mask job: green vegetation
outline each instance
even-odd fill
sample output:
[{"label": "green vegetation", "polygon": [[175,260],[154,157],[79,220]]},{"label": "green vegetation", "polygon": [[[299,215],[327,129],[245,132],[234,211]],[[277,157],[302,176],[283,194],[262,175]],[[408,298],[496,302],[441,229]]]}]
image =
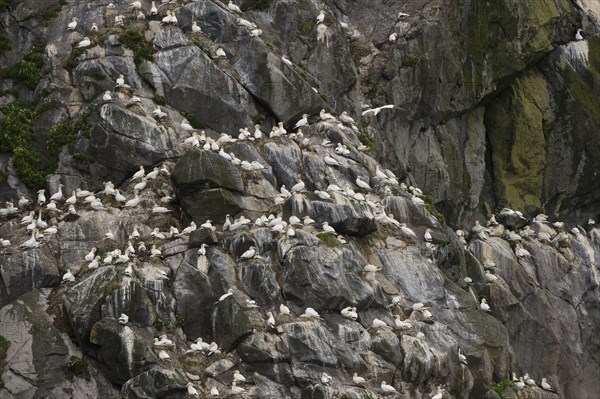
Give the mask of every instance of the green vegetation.
[{"label": "green vegetation", "polygon": [[114,280],[112,281],[104,287],[104,295],[107,296],[111,294],[115,291],[121,288],[121,285],[119,281],[118,280]]},{"label": "green vegetation", "polygon": [[308,79],[308,74],[307,72],[303,70],[299,70],[298,73],[306,82]]},{"label": "green vegetation", "polygon": [[121,35],[120,34],[119,40],[122,44],[124,46],[132,50],[134,54],[134,63],[137,65],[141,64],[144,60],[153,61],[153,54],[151,49],[148,45],[144,36],[143,32],[136,30],[132,29],[127,31]]},{"label": "green vegetation", "polygon": [[1,56],[4,52],[9,50],[12,49],[12,44],[11,46],[10,39],[4,34],[0,34],[0,54]]},{"label": "green vegetation", "polygon": [[23,146],[27,146],[33,139],[33,135],[30,128],[32,122],[36,116],[33,103],[21,101],[14,101],[2,108],[3,117],[0,123],[0,152],[6,152],[11,153],[16,147]]},{"label": "green vegetation", "polygon": [[44,26],[48,26],[51,20],[55,18],[58,14],[56,10],[47,10],[42,13],[43,24]]},{"label": "green vegetation", "polygon": [[0,123],[0,152],[9,153],[13,154],[13,164],[16,170],[17,176],[30,188],[41,188],[45,183],[45,178],[38,168],[40,160],[40,155],[33,147],[33,134],[31,130],[31,124],[37,116],[34,110],[34,106],[31,102],[17,101],[13,101],[1,109],[4,115]]},{"label": "green vegetation", "polygon": [[[19,178],[25,185],[31,189],[36,190],[44,187],[45,183],[45,174],[36,167],[40,164],[40,153],[30,146],[26,147],[16,147],[13,151],[13,164]],[[51,171],[52,167],[47,170]]]},{"label": "green vegetation", "polygon": [[436,217],[440,223],[445,224],[445,216],[437,211],[434,206],[435,202],[433,196],[429,194],[424,194],[420,196],[419,197],[425,202],[425,206],[429,213]]},{"label": "green vegetation", "polygon": [[93,79],[100,81],[105,79],[106,77],[106,76],[103,72],[99,71],[92,71],[87,74],[87,75]]},{"label": "green vegetation", "polygon": [[499,395],[501,399],[507,399],[507,397],[505,394],[506,389],[510,388],[514,390],[516,388],[514,383],[512,381],[508,379],[504,379],[491,387],[491,390],[498,394]]},{"label": "green vegetation", "polygon": [[402,59],[402,67],[412,67],[416,65],[420,60],[420,57],[417,55],[412,55],[408,54],[410,55],[405,55]]},{"label": "green vegetation", "polygon": [[245,367],[245,371],[248,373],[255,373],[256,371],[256,369],[251,365],[246,365]]},{"label": "green vegetation", "polygon": [[9,9],[9,8],[11,4],[12,0],[0,0],[0,12],[2,12]]},{"label": "green vegetation", "polygon": [[159,318],[158,317],[154,323],[154,327],[159,331],[163,331],[165,329],[166,325],[165,321]]},{"label": "green vegetation", "polygon": [[190,113],[185,111],[180,112],[183,117],[187,119],[191,126],[196,129],[205,129],[206,125],[200,121],[197,117]]},{"label": "green vegetation", "polygon": [[56,89],[51,87],[44,87],[42,90],[42,96],[45,97],[49,96],[51,94],[56,91]]},{"label": "green vegetation", "polygon": [[265,40],[264,42],[267,47],[268,48],[272,51],[274,50],[274,46],[272,42],[273,41]]},{"label": "green vegetation", "polygon": [[50,130],[48,138],[48,149],[50,154],[57,157],[62,147],[67,144],[70,152],[73,152],[76,142],[77,136],[80,131],[87,132],[92,128],[87,121],[88,115],[84,114],[80,120],[75,123],[58,123]]},{"label": "green vegetation", "polygon": [[305,10],[309,8],[310,4],[309,0],[299,0],[298,3],[298,9],[303,10]]},{"label": "green vegetation", "polygon": [[262,114],[257,114],[252,117],[253,124],[259,124],[259,125],[263,123],[265,119],[265,116]]},{"label": "green vegetation", "polygon": [[7,177],[6,173],[2,170],[0,170],[0,184],[4,182],[5,181]]},{"label": "green vegetation", "polygon": [[329,102],[329,96],[324,93],[319,93],[320,98],[325,102]]},{"label": "green vegetation", "polygon": [[154,103],[160,106],[162,106],[166,105],[166,98],[160,95],[156,94],[157,95],[154,95],[152,99]]},{"label": "green vegetation", "polygon": [[300,35],[305,36],[309,36],[313,29],[315,25],[314,22],[310,21],[304,22],[301,26],[299,31]]},{"label": "green vegetation", "polygon": [[320,233],[316,235],[319,239],[323,245],[324,245],[328,247],[336,247],[340,244],[334,234],[330,233]]},{"label": "green vegetation", "polygon": [[257,9],[261,11],[265,11],[269,9],[270,5],[270,0],[261,0],[256,6]]},{"label": "green vegetation", "polygon": [[185,319],[181,316],[180,315],[176,315],[175,320],[176,318],[176,325],[179,327],[183,327],[185,323]]},{"label": "green vegetation", "polygon": [[87,362],[83,359],[75,356],[71,356],[70,360],[71,360],[68,366],[69,371],[75,376],[79,378],[82,378],[88,381],[92,379],[89,371]]},{"label": "green vegetation", "polygon": [[76,152],[72,155],[74,159],[86,162],[92,163],[96,160],[88,153],[84,152]]},{"label": "green vegetation", "polygon": [[367,133],[359,133],[358,136],[359,141],[364,145],[368,147],[371,152],[375,152],[375,142],[371,136]]},{"label": "green vegetation", "polygon": [[[3,367],[4,361],[6,357],[9,346],[10,347],[11,343],[7,339],[0,335],[0,376],[2,375],[4,371]],[[4,387],[4,383],[0,378],[0,389]]]},{"label": "green vegetation", "polygon": [[36,49],[24,53],[22,61],[11,67],[0,69],[0,77],[12,79],[18,82],[22,82],[31,90],[35,89],[43,76],[42,67],[44,63],[42,50]]}]

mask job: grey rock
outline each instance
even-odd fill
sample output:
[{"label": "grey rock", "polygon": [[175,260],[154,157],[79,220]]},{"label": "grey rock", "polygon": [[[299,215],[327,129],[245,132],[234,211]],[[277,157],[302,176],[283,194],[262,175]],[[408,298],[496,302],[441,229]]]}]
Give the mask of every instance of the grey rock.
[{"label": "grey rock", "polygon": [[119,399],[149,399],[161,397],[183,397],[186,391],[187,378],[178,371],[157,367],[140,374],[126,382],[121,389]]},{"label": "grey rock", "polygon": [[[164,85],[166,98],[173,107],[184,110],[193,114],[208,126],[217,130],[235,131],[241,126],[251,126],[251,121],[248,115],[256,114],[251,96],[244,89],[241,85],[224,72],[197,47],[188,46],[175,48],[159,52],[154,57],[155,63],[166,77],[168,85]],[[205,82],[212,82],[208,86]]]},{"label": "grey rock", "polygon": [[57,285],[60,280],[60,273],[55,259],[51,252],[47,248],[42,247],[25,251],[20,250],[15,253],[4,253],[0,255],[0,275],[1,279],[0,290],[0,307],[2,307],[18,297],[36,288],[49,287]]},{"label": "grey rock", "polygon": [[107,294],[113,288],[115,284],[119,284],[117,278],[117,272],[113,266],[108,266],[95,270],[92,275],[77,284],[71,289],[67,291],[62,301],[65,311],[78,343],[84,348],[89,347],[90,341],[90,335],[93,325],[101,319],[101,314],[100,310]]},{"label": "grey rock", "polygon": [[321,108],[321,99],[312,90],[309,84],[296,73],[294,69],[283,63],[279,57],[270,52],[262,40],[244,35],[238,39],[237,45],[240,50],[237,58],[232,65],[239,73],[242,85],[264,105],[268,107],[277,119],[285,123],[290,123],[303,112],[310,113],[317,113]]},{"label": "grey rock", "polygon": [[401,347],[405,355],[404,359],[403,378],[417,385],[427,379],[433,369],[434,363],[434,359],[426,342],[417,338],[403,335],[400,341]]},{"label": "grey rock", "polygon": [[93,327],[91,333],[90,342],[101,347],[97,352],[98,359],[105,367],[104,373],[110,381],[115,384],[122,385],[130,379],[147,370],[157,363],[158,359],[148,344],[151,341],[152,337],[149,333],[143,330],[139,330],[132,325],[127,325],[123,326],[119,324],[118,319],[111,319],[105,318],[96,323]]},{"label": "grey rock", "polygon": [[205,369],[205,374],[211,377],[215,378],[224,373],[234,368],[235,367],[235,363],[228,359],[222,359],[213,363]]},{"label": "grey rock", "polygon": [[106,104],[101,107],[100,114],[100,122],[92,129],[90,143],[90,154],[101,162],[113,175],[114,180],[119,181],[128,176],[142,165],[151,165],[174,155],[173,149],[176,138],[160,130],[158,126],[130,111],[112,104]]},{"label": "grey rock", "polygon": [[253,330],[250,321],[235,300],[233,296],[229,296],[224,301],[219,301],[214,310],[212,322],[215,339],[222,348],[227,352],[229,352],[236,348],[239,343],[245,338],[252,333]]}]

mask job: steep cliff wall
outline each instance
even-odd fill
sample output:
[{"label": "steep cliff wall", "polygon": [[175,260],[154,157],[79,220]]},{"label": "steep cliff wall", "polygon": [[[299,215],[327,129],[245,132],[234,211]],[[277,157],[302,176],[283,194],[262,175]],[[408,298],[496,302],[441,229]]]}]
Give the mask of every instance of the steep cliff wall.
[{"label": "steep cliff wall", "polygon": [[[229,393],[235,368],[247,377],[244,396],[262,398],[373,398],[377,397],[430,398],[442,388],[444,397],[593,398],[600,390],[599,232],[590,217],[598,216],[600,41],[596,36],[600,12],[595,2],[558,0],[433,1],[250,0],[237,3],[243,14],[216,0],[165,2],[151,15],[151,1],[132,2],[0,0],[0,200],[33,199],[30,205],[0,208],[0,277],[0,398],[61,397],[185,398],[189,382],[206,398],[212,388]],[[61,184],[66,198],[78,188],[94,191],[100,203],[78,198],[72,212],[62,198],[56,210],[36,202],[35,190],[45,188],[48,199]],[[534,385],[520,390],[510,381],[512,372],[548,379],[554,393]],[[505,207],[522,210],[525,217],[506,212],[484,232],[469,227]],[[301,133],[268,136],[280,121],[289,134],[305,112],[309,118]],[[38,216],[58,231],[29,239]],[[145,182],[130,178],[142,165],[159,176]],[[117,188],[131,201],[139,190],[139,205],[126,207],[108,187]],[[153,338],[165,333],[177,346],[153,346]],[[193,345],[198,337],[219,346],[220,353]],[[530,219],[540,211],[565,224]],[[101,267],[84,258],[94,247]],[[182,234],[174,233],[193,222],[199,230]],[[301,316],[309,306],[321,314],[320,318]],[[160,23],[171,12],[178,17],[177,24]],[[300,178],[307,188],[287,195]],[[394,107],[362,115],[363,111],[388,104]],[[344,317],[339,312],[355,307],[356,317]],[[491,313],[479,308],[482,297],[491,305]],[[466,228],[466,237],[457,235],[449,226]],[[314,226],[289,217],[313,217]],[[354,371],[368,379],[362,384],[352,380]],[[264,132],[261,139],[252,139],[256,124]],[[33,227],[20,220],[33,211]],[[412,307],[421,301],[433,316]],[[385,393],[383,380],[399,392]],[[289,306],[290,314],[280,313],[280,303]],[[574,38],[579,27],[584,29],[582,41]],[[343,110],[357,122],[342,121]],[[209,218],[216,228],[200,227]],[[75,280],[60,282],[69,271]],[[66,30],[74,16],[78,27]],[[77,48],[86,36],[91,45]],[[323,109],[337,117],[318,116]]]}]

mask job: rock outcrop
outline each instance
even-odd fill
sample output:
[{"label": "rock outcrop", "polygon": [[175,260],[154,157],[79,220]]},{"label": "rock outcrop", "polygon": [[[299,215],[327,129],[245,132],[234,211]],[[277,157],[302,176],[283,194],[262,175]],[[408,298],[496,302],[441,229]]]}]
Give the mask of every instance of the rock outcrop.
[{"label": "rock outcrop", "polygon": [[[380,0],[279,2],[244,0],[236,7],[212,0],[162,4],[151,13],[152,2],[36,1],[0,1],[0,112],[0,199],[7,202],[0,209],[0,398],[171,398],[235,395],[257,398],[429,398],[442,391],[444,398],[534,397],[547,399],[591,397],[598,394],[600,232],[593,219],[600,210],[595,182],[600,99],[595,89],[600,82],[600,40],[596,36],[600,11],[587,1],[401,2],[391,5]],[[45,199],[31,195],[43,187]],[[523,375],[524,387],[511,374]],[[539,385],[545,377],[553,390]],[[75,16],[76,28],[65,29]]]}]

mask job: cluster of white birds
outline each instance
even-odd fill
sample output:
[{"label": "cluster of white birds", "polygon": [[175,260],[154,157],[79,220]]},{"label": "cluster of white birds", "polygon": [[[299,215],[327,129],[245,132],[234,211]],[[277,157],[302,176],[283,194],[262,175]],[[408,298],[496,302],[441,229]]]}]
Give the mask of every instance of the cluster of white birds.
[{"label": "cluster of white birds", "polygon": [[[269,139],[293,139],[305,151],[318,151],[327,167],[333,169],[356,162],[357,155],[369,150],[365,145],[339,142],[335,143],[326,138],[317,141],[304,135],[303,130],[311,126],[311,122],[328,124],[342,130],[358,131],[356,121],[345,111],[338,117],[323,109],[318,116],[303,115],[292,128],[296,131],[289,134],[281,121],[274,125],[269,134],[262,133],[260,124],[255,125],[252,133],[248,127],[240,128],[237,138],[222,132],[217,139],[194,128],[187,119],[182,119],[178,126],[191,135],[183,141],[183,145],[216,152],[223,158],[246,171],[262,171],[266,167],[257,161],[249,162],[240,160],[234,153],[225,149],[231,144],[240,141],[260,143]],[[18,202],[18,207],[9,201],[0,211],[0,217],[11,218],[26,209],[30,212],[20,220],[32,237],[20,244],[20,248],[29,249],[39,247],[44,239],[59,234],[59,225],[50,225],[43,219],[43,215],[78,215],[77,207],[82,205],[93,211],[106,211],[112,208],[137,208],[141,202],[140,193],[161,174],[169,175],[168,169],[155,167],[149,173],[142,166],[129,180],[134,196],[128,199],[110,181],[105,183],[102,191],[96,193],[77,188],[68,198],[63,195],[62,184],[48,200],[41,189],[35,202],[23,197]],[[284,184],[279,187],[279,195],[273,199],[274,205],[281,205],[292,196],[314,194],[322,201],[335,201],[340,197],[368,205],[377,223],[396,229],[413,242],[420,239],[413,230],[386,211],[381,199],[393,191],[407,195],[416,206],[426,206],[421,189],[401,183],[393,172],[378,167],[367,176],[357,176],[354,182],[341,187],[331,182],[326,189],[311,191],[300,177],[289,190]],[[84,258],[88,270],[105,265],[127,265],[123,271],[128,278],[134,275],[135,257],[144,253],[154,257],[161,257],[160,240],[174,239],[191,234],[198,227],[192,223],[180,232],[172,225],[168,232],[155,227],[150,234],[142,233],[139,225],[134,226],[123,249],[117,248],[100,256],[95,246]],[[554,223],[551,228],[544,215],[539,215],[534,219],[533,230],[528,226],[518,232],[505,229],[493,216],[485,227],[477,223],[472,229],[473,237],[484,240],[491,236],[503,237],[513,244],[517,258],[531,256],[521,243],[532,238],[548,244],[559,245],[570,239],[587,235],[583,227],[565,231],[564,224]],[[286,222],[281,213],[262,216],[253,221],[243,216],[233,220],[228,214],[220,230],[221,234],[235,234],[239,229],[268,228],[274,234],[284,234],[290,240],[297,239],[296,230],[333,234],[342,245],[349,241],[326,221],[320,223],[320,230],[310,216],[291,215]],[[153,341],[161,361],[170,361],[169,351],[175,350],[176,344],[164,334]],[[371,321],[372,328],[394,328],[405,331],[413,329],[413,323],[394,313],[394,325],[390,326],[383,320],[376,318]],[[206,343],[199,336],[190,346],[189,352],[201,353],[210,356],[221,352],[216,342]],[[132,1],[128,9],[139,20],[158,15],[159,10],[153,1],[149,12],[145,14],[140,1]],[[433,322],[433,313],[422,303],[413,303],[411,317],[420,321]],[[230,394],[240,394],[246,391],[241,385],[248,381],[237,369],[233,376]],[[258,247],[251,245],[237,259],[243,263],[262,258]],[[254,23],[238,17],[236,21],[237,25],[248,29],[251,36],[258,37],[263,33]],[[297,317],[312,322],[324,320],[315,309],[308,307]],[[198,251],[198,268],[206,273],[207,244],[203,244]],[[355,321],[360,317],[356,307],[348,306],[339,311],[344,318]],[[377,115],[383,110],[395,109],[393,104],[373,108],[365,107],[361,116]],[[492,261],[485,261],[486,281],[491,283],[497,280]],[[383,270],[380,266],[365,263],[363,270],[366,279]],[[166,25],[178,25],[176,13],[168,9],[161,21]],[[513,375],[517,387],[521,389],[536,383],[527,375],[518,379]],[[157,105],[151,113],[159,122],[170,116]],[[122,73],[115,81],[115,89],[131,89]],[[273,311],[267,311],[265,323],[271,329],[278,325]],[[172,212],[167,206],[154,204],[151,212],[156,214]],[[397,392],[393,386],[382,380],[380,387],[383,393]],[[293,315],[289,307],[282,303],[279,306],[280,317]],[[424,245],[433,246],[431,230],[427,229],[423,237]],[[242,10],[230,0],[226,8],[234,14],[242,14]],[[62,280],[71,284],[77,278],[68,268]],[[104,239],[119,241],[119,234],[108,229]],[[76,45],[82,49],[91,46],[90,38],[86,37]],[[189,396],[200,396],[191,381],[187,386]],[[322,9],[317,17],[317,25],[324,25],[326,13]],[[353,382],[357,385],[363,385],[368,381],[354,373]],[[467,366],[467,359],[459,348],[457,362]],[[125,16],[115,14],[114,25],[124,25]],[[321,376],[322,384],[329,384],[333,378],[324,371]],[[247,309],[259,308],[254,300],[247,298],[245,304]],[[67,27],[68,31],[75,31],[79,24],[74,17]],[[485,296],[479,306],[482,311],[491,312]],[[233,288],[229,288],[219,301],[235,296]],[[201,27],[193,20],[191,29],[192,33],[202,33]],[[122,313],[118,320],[121,325],[128,325],[129,317]],[[505,209],[500,212],[505,216],[511,215],[522,216],[519,212]],[[9,239],[0,239],[0,249],[12,246]],[[199,227],[216,231],[210,219]],[[393,297],[391,307],[400,307],[401,297]],[[102,95],[105,102],[113,101],[111,90]],[[217,58],[228,56],[221,47],[214,53]],[[218,397],[220,393],[216,387],[211,387],[210,397]],[[546,390],[552,390],[544,377],[540,386]],[[434,399],[442,398],[443,388],[438,387]],[[153,241],[149,252],[142,236]],[[132,95],[130,102],[140,105],[143,101]],[[164,204],[170,203],[172,197],[165,195],[160,201]],[[393,32],[388,39],[391,43],[396,41],[397,33]],[[285,56],[281,60],[290,67],[294,64]],[[464,231],[456,231],[460,238],[466,243]],[[98,32],[98,26],[94,22],[89,31]],[[167,273],[160,271],[160,278],[169,278]],[[418,332],[417,337],[423,339],[425,334]],[[115,9],[115,5],[109,5],[107,9]],[[399,19],[409,15],[400,13]]]},{"label": "cluster of white birds", "polygon": [[[597,228],[596,223],[593,219],[588,219],[585,226],[578,225],[568,229],[563,221],[548,222],[548,215],[542,213],[535,216],[530,223],[525,225],[521,228],[513,230],[498,221],[495,214],[491,215],[485,226],[476,220],[470,234],[471,240],[478,240],[487,241],[490,237],[494,237],[505,240],[510,244],[518,261],[525,261],[533,254],[523,246],[528,243],[537,243],[545,245],[549,245],[558,250],[571,247],[571,241],[576,240],[583,243],[589,237],[600,237],[600,232]],[[494,283],[498,280],[495,261],[485,258],[481,260],[484,270],[484,283]],[[527,220],[521,212],[504,207],[498,214],[498,219],[503,221],[511,219],[518,220],[523,224]],[[486,297],[480,299],[479,308],[486,312],[491,312],[491,308]],[[467,246],[466,233],[462,230],[457,230],[456,233],[463,245]],[[466,284],[470,284],[474,281],[469,275],[463,278]]]},{"label": "cluster of white birds", "polygon": [[[529,387],[533,387],[537,386],[535,380],[526,373],[525,375],[518,377],[514,371],[512,374],[512,380],[515,384],[516,387],[520,390],[525,389]],[[555,392],[551,385],[547,382],[547,378],[543,377],[539,385],[542,389],[551,392]]]}]

